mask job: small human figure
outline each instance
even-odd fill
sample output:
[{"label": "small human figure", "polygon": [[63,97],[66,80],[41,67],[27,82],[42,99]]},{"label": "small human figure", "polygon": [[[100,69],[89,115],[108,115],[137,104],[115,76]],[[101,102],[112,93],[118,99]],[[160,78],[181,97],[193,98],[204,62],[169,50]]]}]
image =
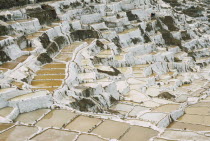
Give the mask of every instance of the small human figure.
[{"label": "small human figure", "polygon": [[155,13],[151,13],[151,18],[154,18],[155,17]]}]

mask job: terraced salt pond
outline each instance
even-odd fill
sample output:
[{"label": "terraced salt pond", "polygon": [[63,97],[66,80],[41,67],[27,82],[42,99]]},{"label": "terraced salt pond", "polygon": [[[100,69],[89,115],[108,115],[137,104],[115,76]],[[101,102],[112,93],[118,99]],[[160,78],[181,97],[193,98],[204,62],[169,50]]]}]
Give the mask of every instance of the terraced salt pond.
[{"label": "terraced salt pond", "polygon": [[36,125],[44,128],[49,127],[57,127],[61,128],[62,127],[72,120],[74,118],[78,115],[69,111],[63,110],[53,110],[45,116],[39,121],[38,122]]},{"label": "terraced salt pond", "polygon": [[97,57],[102,58],[106,58],[112,56],[112,50],[104,50],[100,52],[97,56]]},{"label": "terraced salt pond", "polygon": [[47,64],[42,67],[45,68],[61,68],[65,69],[66,68],[66,64],[62,63],[58,63],[54,62],[56,63]]},{"label": "terraced salt pond", "polygon": [[0,89],[0,95],[5,94],[3,93],[9,92],[15,90],[15,88],[7,88],[3,89]]},{"label": "terraced salt pond", "polygon": [[0,41],[8,38],[9,37],[0,36]]},{"label": "terraced salt pond", "polygon": [[23,95],[22,95],[9,99],[9,101],[17,101],[24,100],[28,98],[34,97],[38,97],[41,96],[46,95],[46,91],[40,91],[36,92],[30,93]]},{"label": "terraced salt pond", "polygon": [[48,87],[52,86],[50,87],[59,86],[62,84],[62,80],[52,80],[46,81],[48,80],[44,81],[46,80],[35,80],[37,81],[32,81],[31,85],[34,87],[43,87],[50,86]]},{"label": "terraced salt pond", "polygon": [[2,133],[1,132],[0,139],[0,140],[5,141],[21,141],[25,140],[30,136],[37,132],[38,130],[38,128],[36,127],[19,126],[18,126],[14,126],[16,127],[13,127],[6,131]]},{"label": "terraced salt pond", "polygon": [[209,131],[210,129],[210,127],[208,126],[196,124],[194,124],[183,122],[179,121],[181,122],[176,122],[172,123],[169,127],[168,125],[168,128],[177,129],[185,130],[200,131]]},{"label": "terraced salt pond", "polygon": [[12,112],[13,108],[11,107],[7,107],[0,109],[0,115],[1,117],[5,117]]},{"label": "terraced salt pond", "polygon": [[0,131],[2,131],[11,127],[15,125],[11,123],[0,123]]},{"label": "terraced salt pond", "polygon": [[53,74],[65,74],[65,69],[56,69],[50,68],[52,69],[43,69],[37,72],[37,75],[43,75],[46,74],[44,75]]},{"label": "terraced salt pond", "polygon": [[77,141],[82,141],[86,140],[95,141],[105,141],[105,140],[96,136],[92,135],[81,134],[78,138]]},{"label": "terraced salt pond", "polygon": [[47,140],[51,141],[49,140],[64,141],[70,141],[74,139],[75,139],[75,138],[77,134],[73,132],[59,130],[53,129],[47,129],[47,130],[43,132],[40,134],[39,134],[32,138],[32,140],[37,141],[44,141],[42,140],[49,141]]},{"label": "terraced salt pond", "polygon": [[55,58],[55,60],[68,61],[72,59],[72,54],[70,53],[64,53],[57,55]]},{"label": "terraced salt pond", "polygon": [[178,110],[180,106],[179,104],[165,104],[167,105],[163,105],[158,107],[153,110],[153,112],[164,112],[169,113],[173,111]]},{"label": "terraced salt pond", "polygon": [[32,90],[46,90],[50,92],[52,92],[60,87],[55,86],[52,86],[50,87],[46,87],[36,88],[32,88]]},{"label": "terraced salt pond", "polygon": [[28,48],[24,48],[23,51],[32,51],[36,49],[32,47],[26,47]]},{"label": "terraced salt pond", "polygon": [[141,102],[150,100],[150,98],[142,93],[138,91],[140,91],[139,85],[135,84],[136,85],[130,85],[131,92],[130,90],[125,96],[127,100],[130,100],[134,102]]},{"label": "terraced salt pond", "polygon": [[117,68],[121,73],[125,74],[129,75],[127,74],[132,74],[132,68],[130,67],[119,67],[121,68]]},{"label": "terraced salt pond", "polygon": [[207,116],[197,114],[195,115],[185,114],[187,115],[182,116],[179,120],[183,122],[195,124],[207,125],[208,127],[210,125],[209,120],[210,122],[210,116],[206,115]]},{"label": "terraced salt pond", "polygon": [[154,130],[148,128],[136,126],[132,126],[129,130],[120,140],[123,141],[147,141],[151,138],[155,136],[157,136],[158,132]]},{"label": "terraced salt pond", "polygon": [[140,114],[149,110],[151,109],[149,108],[140,106],[136,106],[129,112],[129,116],[134,117],[138,116]]},{"label": "terraced salt pond", "polygon": [[65,77],[65,72],[66,64],[62,63],[58,63],[54,62],[54,63],[47,64],[42,67],[42,69],[37,72],[36,75],[31,83],[33,89],[42,89],[47,88],[47,90],[52,91],[56,89],[63,84],[62,83],[62,82]]},{"label": "terraced salt pond", "polygon": [[208,107],[198,107],[192,106],[194,107],[189,107],[185,109],[185,113],[188,114],[189,114],[196,115],[194,114],[199,115],[210,115],[210,108]]},{"label": "terraced salt pond", "polygon": [[83,116],[80,116],[75,119],[65,127],[67,129],[80,131],[84,132],[88,132],[89,131],[94,127],[99,124],[102,120],[94,118],[91,118]]},{"label": "terraced salt pond", "polygon": [[14,121],[16,122],[17,121],[22,122],[28,124],[34,124],[36,121],[49,112],[51,111],[48,109],[39,109],[31,112],[25,113],[20,114]]},{"label": "terraced salt pond", "polygon": [[78,47],[84,43],[85,42],[75,42],[70,45],[65,47],[61,50],[61,51],[55,58],[55,60],[64,61],[68,62],[69,61],[71,60],[73,55],[73,51]]},{"label": "terraced salt pond", "polygon": [[171,130],[167,130],[160,136],[163,138],[167,140],[194,140],[205,141],[209,141],[209,137],[205,136],[203,136],[200,134],[193,132],[189,131],[185,131]]},{"label": "terraced salt pond", "polygon": [[24,55],[20,57],[13,61],[7,62],[1,65],[0,64],[0,69],[5,69],[6,70],[10,69],[11,70],[15,68],[18,64],[23,62],[30,56],[26,55]]},{"label": "terraced salt pond", "polygon": [[123,134],[124,133],[129,129],[130,125],[125,123],[118,122],[107,120],[105,120],[105,121],[92,131],[92,133],[98,134],[102,136],[103,137],[108,138],[112,138],[119,139]]},{"label": "terraced salt pond", "polygon": [[35,76],[33,80],[49,80],[60,79],[64,79],[65,77],[65,75],[39,75]]}]

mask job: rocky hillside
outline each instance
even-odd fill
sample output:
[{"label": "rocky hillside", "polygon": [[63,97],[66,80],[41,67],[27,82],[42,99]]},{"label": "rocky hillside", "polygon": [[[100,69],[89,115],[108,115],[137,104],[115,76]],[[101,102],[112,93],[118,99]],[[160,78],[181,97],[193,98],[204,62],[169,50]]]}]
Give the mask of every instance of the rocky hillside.
[{"label": "rocky hillside", "polygon": [[[179,140],[188,140],[192,138],[198,140],[209,140],[207,133],[200,134],[196,131],[206,131],[209,127],[208,107],[203,103],[209,103],[210,53],[210,12],[208,0],[132,0],[113,1],[87,0],[83,1],[77,0],[0,0],[0,104],[0,122],[11,124],[7,125],[3,124],[6,128],[1,131],[0,138],[4,140],[10,133],[10,128],[14,129],[14,134],[20,130],[24,131],[30,129],[30,135],[20,135],[20,140],[39,138],[47,140],[46,135],[61,132],[75,130],[74,140],[84,140],[83,135],[90,139],[107,140],[113,139],[131,141],[140,138],[145,141],[149,139],[157,141],[166,139]],[[89,122],[90,117],[94,124],[88,125],[88,130],[83,132],[87,127],[79,127],[73,130],[71,126],[80,124],[84,117]],[[148,129],[148,135],[140,136],[133,139],[132,135]],[[110,127],[115,131],[100,132]],[[32,116],[34,117],[31,124],[26,121]],[[115,123],[118,128],[112,127]],[[67,118],[59,117],[60,114]],[[35,130],[39,126],[41,130]],[[46,129],[52,127],[51,131]],[[54,130],[59,127],[58,132]]]}]

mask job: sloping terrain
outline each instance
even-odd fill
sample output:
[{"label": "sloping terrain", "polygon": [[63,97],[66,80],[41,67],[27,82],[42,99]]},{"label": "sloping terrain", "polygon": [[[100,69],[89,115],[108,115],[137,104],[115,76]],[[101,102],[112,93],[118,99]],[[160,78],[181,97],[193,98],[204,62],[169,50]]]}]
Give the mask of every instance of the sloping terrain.
[{"label": "sloping terrain", "polygon": [[77,0],[53,0],[49,1],[41,0],[31,1],[0,0],[0,106],[0,140],[6,140],[10,141],[17,140],[47,140],[102,141],[109,140],[138,141],[151,140],[155,141],[176,140],[198,140],[202,141],[209,140],[210,120],[209,80],[210,76],[210,12],[208,0],[137,0],[109,1],[87,0],[83,1]]}]

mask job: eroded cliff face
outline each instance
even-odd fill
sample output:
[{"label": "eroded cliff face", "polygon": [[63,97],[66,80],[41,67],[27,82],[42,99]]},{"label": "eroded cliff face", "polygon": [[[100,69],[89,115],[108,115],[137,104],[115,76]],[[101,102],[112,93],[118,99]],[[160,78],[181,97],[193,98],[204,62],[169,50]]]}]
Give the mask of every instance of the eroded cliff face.
[{"label": "eroded cliff face", "polygon": [[[5,109],[9,107],[14,108],[8,114],[2,117],[2,121],[7,122],[14,119],[23,113],[45,108],[54,109],[61,108],[75,111],[79,113],[86,114],[120,120],[124,122],[150,127],[158,132],[183,115],[185,108],[206,98],[209,94],[210,33],[208,1],[157,0],[109,1],[73,1],[68,0],[52,1],[11,1],[7,2],[0,0],[0,22],[0,108]],[[128,140],[130,135],[126,130],[113,139],[121,139]],[[167,138],[171,131],[167,132],[162,136]],[[102,139],[108,140],[113,137],[108,136]],[[137,122],[130,121],[131,118]],[[90,132],[95,131],[91,128]],[[161,138],[159,135],[156,139]]]},{"label": "eroded cliff face", "polygon": [[29,4],[33,4],[42,2],[51,1],[53,0],[0,0],[0,9],[8,9],[14,7],[25,6]]},{"label": "eroded cliff face", "polygon": [[1,0],[0,3],[0,9],[5,9],[10,8],[16,6],[22,6],[28,4],[28,1],[26,0]]}]

